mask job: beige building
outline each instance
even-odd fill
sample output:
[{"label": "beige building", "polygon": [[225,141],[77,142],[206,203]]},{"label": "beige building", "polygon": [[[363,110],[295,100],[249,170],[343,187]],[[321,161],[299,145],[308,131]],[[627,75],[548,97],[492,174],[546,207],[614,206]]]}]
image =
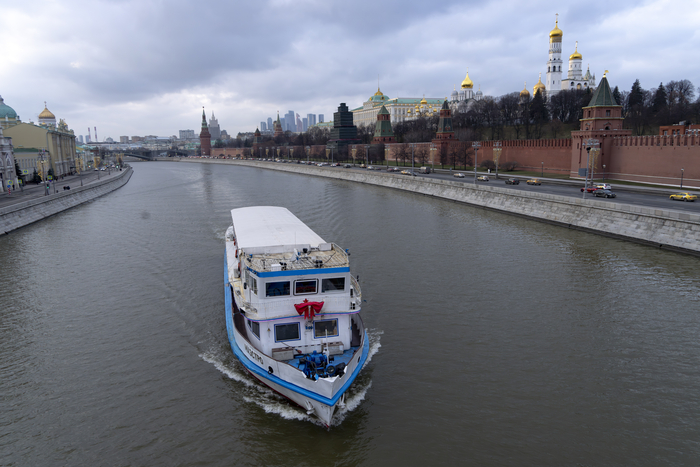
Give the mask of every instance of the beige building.
[{"label": "beige building", "polygon": [[40,174],[42,171],[40,160],[43,156],[45,160],[46,171],[52,170],[55,177],[64,176],[76,171],[76,153],[75,136],[72,130],[70,130],[62,119],[57,127],[47,126],[40,126],[30,123],[19,123],[4,130],[5,136],[11,137],[15,151],[15,157],[22,171],[30,177],[36,169]]}]

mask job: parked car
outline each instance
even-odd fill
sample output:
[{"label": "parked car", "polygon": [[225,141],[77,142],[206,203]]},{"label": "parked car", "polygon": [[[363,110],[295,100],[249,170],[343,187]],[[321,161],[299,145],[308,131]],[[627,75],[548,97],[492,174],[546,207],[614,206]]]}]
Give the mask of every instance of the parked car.
[{"label": "parked car", "polygon": [[541,181],[538,179],[529,179],[525,182],[529,185],[541,185]]},{"label": "parked car", "polygon": [[477,179],[479,181],[489,181],[489,180],[488,176],[482,175],[483,176],[478,176]]},{"label": "parked car", "polygon": [[589,193],[595,192],[598,188],[596,186],[592,185],[587,187],[581,188],[581,190],[579,191],[583,192],[584,190]]},{"label": "parked car", "polygon": [[515,178],[510,178],[505,181],[505,184],[512,185],[519,185],[520,181],[519,179]]},{"label": "parked car", "polygon": [[616,194],[610,190],[608,189],[598,189],[593,192],[594,196],[599,197],[611,198],[615,198]]},{"label": "parked car", "polygon": [[465,175],[463,173],[459,172],[455,173],[454,172],[453,176],[459,178],[465,178]]},{"label": "parked car", "polygon": [[685,192],[681,192],[670,195],[670,200],[689,201],[693,202],[697,199],[697,195],[691,193]]}]

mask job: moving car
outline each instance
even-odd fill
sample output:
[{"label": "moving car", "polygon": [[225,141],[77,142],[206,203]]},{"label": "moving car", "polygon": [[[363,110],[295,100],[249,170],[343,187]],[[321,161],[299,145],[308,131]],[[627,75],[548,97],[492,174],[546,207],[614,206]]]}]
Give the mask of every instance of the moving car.
[{"label": "moving car", "polygon": [[454,172],[453,176],[459,178],[465,178],[465,175],[463,173],[459,172],[455,173]]},{"label": "moving car", "polygon": [[520,180],[516,178],[510,178],[505,181],[505,184],[512,185],[518,185],[520,182]]},{"label": "moving car", "polygon": [[580,191],[583,192],[585,188],[586,193],[587,192],[590,193],[594,192],[598,189],[595,185],[591,185],[581,189]]},{"label": "moving car", "polygon": [[612,188],[610,184],[607,184],[603,183],[601,184],[596,184],[595,186],[599,189],[608,190],[612,190]]},{"label": "moving car", "polygon": [[598,197],[611,198],[615,198],[616,194],[610,190],[608,189],[598,189],[593,192],[594,196]]},{"label": "moving car", "polygon": [[417,176],[417,174],[412,171],[407,170],[403,170],[402,172],[401,170],[401,174],[412,176]]},{"label": "moving car", "polygon": [[697,195],[691,193],[685,192],[681,192],[670,195],[670,199],[673,200],[686,201],[690,201],[694,202],[697,198]]},{"label": "moving car", "polygon": [[529,179],[525,182],[529,185],[541,185],[541,181],[538,179]]},{"label": "moving car", "polygon": [[396,167],[388,167],[387,170],[389,172],[397,172],[400,170]]},{"label": "moving car", "polygon": [[477,179],[479,181],[489,181],[489,180],[488,176],[482,175],[483,176],[478,176]]},{"label": "moving car", "polygon": [[419,169],[420,173],[425,174],[430,174],[431,172],[431,168],[429,167],[424,166]]}]

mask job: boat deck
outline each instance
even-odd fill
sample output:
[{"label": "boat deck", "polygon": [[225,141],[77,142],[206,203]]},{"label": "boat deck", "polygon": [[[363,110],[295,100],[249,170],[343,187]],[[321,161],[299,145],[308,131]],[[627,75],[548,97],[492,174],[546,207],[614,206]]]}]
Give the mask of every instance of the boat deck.
[{"label": "boat deck", "polygon": [[[352,347],[346,350],[341,354],[333,355],[329,358],[333,359],[330,363],[336,366],[342,362],[347,366],[355,353],[359,348],[359,346],[355,347]],[[303,365],[299,360],[305,355],[300,355],[290,360],[285,360],[284,362],[296,368],[301,370]]]}]

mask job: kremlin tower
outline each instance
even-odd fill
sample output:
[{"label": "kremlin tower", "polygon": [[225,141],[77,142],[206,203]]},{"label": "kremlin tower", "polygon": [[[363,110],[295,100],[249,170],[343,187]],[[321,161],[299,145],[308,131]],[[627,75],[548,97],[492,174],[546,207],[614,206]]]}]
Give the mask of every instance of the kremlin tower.
[{"label": "kremlin tower", "polygon": [[211,135],[208,128],[206,118],[203,106],[202,123],[200,135],[200,147],[202,156],[211,156]]}]

